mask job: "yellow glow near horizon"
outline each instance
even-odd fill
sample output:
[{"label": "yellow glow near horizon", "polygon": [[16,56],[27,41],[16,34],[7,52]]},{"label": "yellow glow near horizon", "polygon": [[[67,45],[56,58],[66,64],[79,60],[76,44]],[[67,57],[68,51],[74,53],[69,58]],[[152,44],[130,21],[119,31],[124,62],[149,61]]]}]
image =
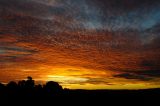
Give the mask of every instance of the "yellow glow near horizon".
[{"label": "yellow glow near horizon", "polygon": [[[66,67],[62,68],[46,67],[39,67],[41,68],[33,69],[23,69],[22,71],[24,76],[21,78],[25,78],[27,76],[32,75],[33,79],[35,80],[38,85],[38,83],[42,84],[46,83],[48,81],[55,81],[59,83],[63,88],[76,89],[90,89],[88,90],[95,89],[143,89],[152,88],[156,88],[160,87],[156,83],[141,81],[139,81],[132,79],[129,80],[124,78],[121,78],[111,77],[116,74],[114,73],[109,71],[97,70],[80,68]],[[153,82],[159,81],[159,79],[155,79]],[[20,78],[16,79],[18,80],[18,81],[22,79]],[[19,74],[18,72],[17,74]],[[11,75],[13,75],[12,73]],[[49,71],[46,71],[47,70]],[[38,73],[40,74],[37,74]]]},{"label": "yellow glow near horizon", "polygon": [[[145,83],[142,81],[130,80],[129,82],[127,79],[119,78],[114,78],[110,77],[115,73],[108,71],[108,73],[104,72],[105,71],[100,71],[88,69],[76,68],[71,67],[59,68],[51,68],[51,67],[47,69],[51,71],[49,71],[44,73],[45,74],[40,75],[39,79],[35,79],[35,80],[40,81],[45,81],[43,82],[50,81],[55,81],[61,83],[59,84],[63,86],[63,88],[76,89],[142,89],[151,88],[155,88],[157,87],[156,83],[155,85],[150,85],[150,83]],[[95,81],[91,82],[90,83],[90,79],[95,79]],[[99,78],[101,82],[96,82]],[[109,82],[111,83],[107,83],[107,81]],[[43,69],[42,67],[41,69]]]},{"label": "yellow glow near horizon", "polygon": [[75,83],[78,82],[76,83],[83,82],[84,82],[88,80],[87,78],[83,78],[70,76],[63,76],[51,75],[46,76],[49,78],[47,80],[51,81],[51,80],[64,83]]},{"label": "yellow glow near horizon", "polygon": [[140,84],[141,83],[137,84],[126,84],[122,85],[118,84],[120,85],[116,84],[118,85],[113,85],[99,84],[83,84],[85,85],[81,84],[71,84],[67,85],[63,84],[61,85],[65,88],[78,89],[85,89],[89,90],[98,89],[96,90],[101,89],[111,89],[115,90],[122,89],[126,89],[131,90],[136,89],[134,90],[143,89],[158,88],[160,87],[160,86],[154,85],[150,86],[152,85]]},{"label": "yellow glow near horizon", "polygon": [[[88,80],[87,78],[95,78],[105,76],[109,76],[110,74],[111,73],[107,73],[103,71],[99,71],[99,73],[97,73],[97,71],[89,69],[75,68],[68,67],[66,68],[50,68],[46,69],[51,71],[46,72],[45,70],[45,73],[41,76],[40,74],[40,79],[44,81],[47,81],[51,80],[64,83],[74,83],[72,82],[77,83],[84,82]],[[42,67],[41,69],[43,69]]]},{"label": "yellow glow near horizon", "polygon": [[[105,75],[109,76],[112,75],[113,72],[109,71],[99,70],[89,69],[77,67],[78,68],[72,67],[65,67],[65,66],[62,68],[57,68],[55,67],[46,69],[51,71],[47,74],[50,75],[58,75],[63,76],[72,75],[72,76],[76,75],[77,76],[86,75],[92,77],[90,76],[94,77],[94,75],[98,75],[102,76]],[[107,73],[108,72],[110,73]]]}]

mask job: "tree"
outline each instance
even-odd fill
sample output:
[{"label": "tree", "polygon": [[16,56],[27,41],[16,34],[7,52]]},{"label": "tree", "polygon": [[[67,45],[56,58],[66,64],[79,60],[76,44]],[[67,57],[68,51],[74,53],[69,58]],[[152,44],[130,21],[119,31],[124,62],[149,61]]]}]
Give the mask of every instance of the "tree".
[{"label": "tree", "polygon": [[35,85],[35,84],[34,80],[31,79],[33,78],[29,76],[28,75],[27,80],[25,83],[26,88],[29,89],[33,89]]},{"label": "tree", "polygon": [[63,89],[62,90],[62,86],[58,84],[59,83],[52,81],[50,81],[46,83],[45,87],[44,87],[47,93],[53,95],[57,95],[61,94]]}]

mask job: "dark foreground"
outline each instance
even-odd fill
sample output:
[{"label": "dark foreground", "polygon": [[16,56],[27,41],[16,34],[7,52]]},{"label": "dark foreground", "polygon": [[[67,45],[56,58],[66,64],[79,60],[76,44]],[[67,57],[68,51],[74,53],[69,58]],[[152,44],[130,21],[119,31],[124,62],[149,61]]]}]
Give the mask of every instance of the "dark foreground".
[{"label": "dark foreground", "polygon": [[62,89],[62,87],[56,82],[50,81],[48,82],[44,85],[35,85],[34,82],[31,77],[28,77],[28,80],[24,81],[21,81],[17,83],[12,81],[6,85],[0,84],[0,106],[3,106],[4,104],[15,105],[22,105],[20,106],[27,105],[31,105],[29,106],[36,105],[34,106],[41,105],[45,106],[64,105],[72,105],[76,106],[81,105],[81,106],[92,105],[104,106],[113,105],[128,105],[126,106],[135,105],[144,105],[149,104],[159,106],[160,104],[160,89],[156,89],[136,90],[76,90]]},{"label": "dark foreground", "polygon": [[88,105],[99,104],[99,106],[103,105],[104,104],[108,105],[106,104],[118,105],[116,104],[131,105],[147,104],[158,105],[156,106],[160,105],[160,89],[152,89],[148,90],[134,90],[130,91],[124,90],[115,90],[117,91],[109,90],[65,90],[59,94],[58,95],[42,93],[38,94],[34,93],[31,94],[30,92],[24,93],[22,94],[18,93],[6,95],[1,96],[1,102],[0,104],[19,104],[24,105],[22,104],[33,105],[33,104],[40,105],[49,105],[51,106],[55,104],[61,105],[65,104],[66,105],[76,105],[74,106],[80,105],[84,105],[84,106],[88,104]]}]

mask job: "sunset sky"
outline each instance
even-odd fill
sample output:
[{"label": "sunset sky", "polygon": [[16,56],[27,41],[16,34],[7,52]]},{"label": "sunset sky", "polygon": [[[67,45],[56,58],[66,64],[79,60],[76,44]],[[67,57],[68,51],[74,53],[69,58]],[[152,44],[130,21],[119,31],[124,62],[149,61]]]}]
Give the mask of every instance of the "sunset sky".
[{"label": "sunset sky", "polygon": [[37,83],[41,83],[52,80],[60,83],[64,88],[79,89],[137,89],[156,88],[160,88],[160,0],[0,0],[0,82],[6,83],[12,80],[15,81],[23,80],[28,76],[32,76]]}]

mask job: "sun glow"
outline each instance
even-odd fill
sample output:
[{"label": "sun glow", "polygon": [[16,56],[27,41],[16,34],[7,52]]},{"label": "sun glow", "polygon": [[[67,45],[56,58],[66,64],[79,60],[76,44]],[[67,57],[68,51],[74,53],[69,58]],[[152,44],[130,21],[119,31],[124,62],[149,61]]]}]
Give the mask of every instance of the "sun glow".
[{"label": "sun glow", "polygon": [[46,76],[49,78],[46,80],[53,80],[58,82],[67,83],[75,83],[78,82],[76,83],[84,82],[88,80],[87,78],[83,78],[70,76],[65,76],[51,75]]}]

